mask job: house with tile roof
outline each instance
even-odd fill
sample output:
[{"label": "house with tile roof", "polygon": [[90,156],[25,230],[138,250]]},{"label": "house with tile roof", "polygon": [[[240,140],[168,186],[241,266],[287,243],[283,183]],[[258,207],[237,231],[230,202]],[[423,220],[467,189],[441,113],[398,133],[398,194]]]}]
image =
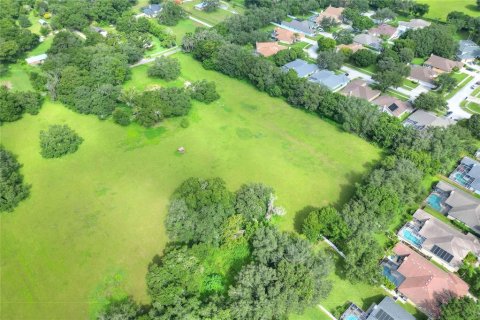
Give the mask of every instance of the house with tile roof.
[{"label": "house with tile roof", "polygon": [[256,42],[256,53],[265,57],[269,57],[283,50],[288,49],[288,47],[278,44],[278,42]]},{"label": "house with tile roof", "polygon": [[297,33],[293,31],[278,27],[276,27],[273,32],[272,34],[272,38],[282,43],[291,44],[303,39],[304,38],[303,34]]},{"label": "house with tile roof", "polygon": [[404,243],[398,242],[393,250],[393,255],[385,259],[382,263],[383,271],[384,275],[394,283],[399,294],[410,301],[420,309],[432,317],[438,317],[440,310],[440,305],[447,302],[454,297],[461,297],[468,294],[469,286],[455,274],[444,271],[427,260]]},{"label": "house with tile roof", "polygon": [[429,59],[424,62],[424,65],[431,68],[438,73],[449,72],[451,72],[454,68],[458,68],[459,69],[463,67],[464,63],[457,61],[455,61],[448,59],[432,54],[429,58]]},{"label": "house with tile roof", "polygon": [[375,27],[368,30],[368,34],[369,34],[376,37],[384,37],[388,40],[390,40],[398,37],[400,34],[399,30],[395,27],[391,26],[387,24],[382,24],[380,25]]},{"label": "house with tile roof", "polygon": [[464,191],[450,184],[443,181],[439,181],[426,201],[429,206],[439,212],[445,215],[450,219],[459,221],[467,226],[476,233],[480,235],[480,199],[479,199]]},{"label": "house with tile roof", "polygon": [[473,253],[475,256],[480,257],[480,240],[475,236],[470,233],[465,234],[453,227],[432,216],[423,210],[419,209],[413,214],[413,220],[403,226],[398,233],[399,238],[414,247],[420,252],[430,257],[435,261],[454,273],[461,267],[463,260],[469,252]]},{"label": "house with tile roof", "polygon": [[329,70],[321,70],[314,73],[310,76],[308,80],[315,83],[322,85],[326,87],[331,91],[335,91],[343,87],[348,84],[349,78],[344,74],[336,74]]},{"label": "house with tile roof", "polygon": [[412,66],[411,69],[410,74],[408,78],[413,81],[415,81],[419,83],[424,86],[432,89],[436,87],[435,83],[435,79],[438,75],[438,73],[436,72],[431,68],[423,66]]},{"label": "house with tile roof", "polygon": [[352,53],[354,53],[360,50],[365,49],[365,47],[363,47],[363,45],[355,43],[351,43],[353,44],[341,44],[336,46],[336,48],[337,52],[341,50],[342,49],[348,49],[352,51]]},{"label": "house with tile roof", "polygon": [[461,161],[458,167],[450,174],[449,178],[464,187],[475,193],[480,194],[480,162],[479,162],[468,157],[464,157]]},{"label": "house with tile roof", "polygon": [[366,100],[370,102],[380,96],[381,92],[377,90],[372,89],[365,80],[361,79],[355,79],[346,85],[340,92],[342,94],[346,96],[359,98]]},{"label": "house with tile roof", "polygon": [[328,18],[332,19],[337,23],[341,23],[342,21],[342,14],[345,8],[341,7],[335,7],[329,6],[323,11],[315,18],[315,22],[319,25],[324,18]]},{"label": "house with tile roof", "polygon": [[468,62],[472,62],[475,60],[480,58],[480,46],[478,45],[474,42],[470,40],[462,40],[460,41],[459,42],[459,48],[457,52],[457,59],[462,62],[466,63]]},{"label": "house with tile roof", "polygon": [[380,107],[382,111],[387,113],[393,116],[398,118],[402,117],[406,113],[410,113],[413,111],[413,107],[410,102],[400,100],[400,99],[390,96],[386,95],[382,95],[377,98],[373,101],[374,104]]}]

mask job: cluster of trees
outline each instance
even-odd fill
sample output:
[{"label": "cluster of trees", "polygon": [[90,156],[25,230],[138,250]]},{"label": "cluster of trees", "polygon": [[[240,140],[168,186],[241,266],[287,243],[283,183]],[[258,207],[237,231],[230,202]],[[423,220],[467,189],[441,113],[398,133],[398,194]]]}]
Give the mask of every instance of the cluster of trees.
[{"label": "cluster of trees", "polygon": [[5,64],[14,62],[26,52],[36,47],[39,43],[39,36],[33,33],[29,30],[21,27],[17,25],[15,20],[11,17],[0,18],[0,63]]},{"label": "cluster of trees", "polygon": [[148,76],[163,79],[169,81],[177,79],[180,74],[181,70],[180,64],[178,60],[179,59],[164,56],[156,58],[153,64],[149,67],[147,72]]},{"label": "cluster of trees", "polygon": [[[316,253],[308,242],[295,235],[281,232],[269,224],[268,218],[271,211],[275,211],[273,191],[270,187],[260,184],[245,184],[235,193],[230,192],[220,178],[205,179],[189,178],[173,194],[167,218],[166,226],[171,240],[163,256],[149,266],[146,281],[152,303],[149,307],[148,317],[158,319],[212,318],[219,319],[281,319],[293,312],[300,313],[307,307],[315,304],[329,293],[331,285],[327,278],[332,266],[331,259],[320,253]],[[136,319],[146,313],[131,298],[109,304],[102,315],[104,319]]]},{"label": "cluster of trees", "polygon": [[42,67],[44,74],[35,76],[36,87],[43,87],[37,83],[43,83],[50,96],[54,100],[58,100],[74,110],[80,113],[97,115],[100,119],[104,119],[111,115],[118,103],[122,85],[130,76],[129,63],[141,58],[141,50],[137,52],[130,42],[112,42],[102,37],[92,40],[87,34],[87,39],[83,40],[70,31],[61,31],[55,35],[48,53],[48,57]]},{"label": "cluster of trees", "polygon": [[181,20],[187,18],[187,14],[183,8],[179,5],[173,1],[164,1],[162,11],[160,12],[158,16],[158,20],[161,24],[169,26],[174,26]]},{"label": "cluster of trees", "polygon": [[[424,58],[429,56],[432,54],[447,58],[452,58],[455,54],[458,48],[458,44],[454,37],[455,29],[447,25],[433,24],[425,28],[414,30],[409,30],[402,35],[400,40],[396,40],[396,47],[410,47],[414,52],[416,57],[420,57]],[[409,42],[403,41],[404,39],[410,40]]]},{"label": "cluster of trees", "polygon": [[460,298],[454,298],[447,303],[442,305],[441,310],[441,314],[438,320],[474,320],[479,318],[480,312],[480,302],[477,301],[467,296]]},{"label": "cluster of trees", "polygon": [[421,93],[414,101],[415,108],[430,111],[446,111],[448,108],[448,104],[443,95],[430,91],[425,93]]},{"label": "cluster of trees", "polygon": [[24,184],[22,174],[19,173],[21,166],[17,161],[15,156],[1,145],[0,146],[0,212],[12,211],[18,204],[21,201],[28,197],[30,187]]},{"label": "cluster of trees", "polygon": [[271,57],[274,63],[278,66],[282,66],[288,63],[297,59],[305,59],[306,55],[302,48],[297,47],[293,47],[288,50],[283,50],[279,51],[279,52]]},{"label": "cluster of trees", "polygon": [[477,261],[476,255],[470,252],[465,258],[461,267],[458,272],[461,278],[468,283],[470,288],[468,291],[478,298],[480,295],[480,267],[476,267],[475,265]]},{"label": "cluster of trees", "polygon": [[377,82],[376,85],[380,90],[384,92],[390,87],[400,87],[403,81],[410,73],[410,67],[406,64],[413,59],[413,52],[407,48],[402,48],[398,53],[391,49],[386,49],[377,57],[377,71],[372,78]]},{"label": "cluster of trees", "polygon": [[48,130],[44,130],[40,131],[40,139],[41,155],[45,158],[58,158],[68,154],[75,153],[83,141],[83,139],[72,129],[66,125],[51,125]]},{"label": "cluster of trees", "polygon": [[478,139],[480,139],[480,115],[478,114],[474,114],[468,119],[463,121],[461,124],[462,125],[468,129],[472,135]]},{"label": "cluster of trees", "polygon": [[128,11],[135,2],[131,0],[103,0],[93,1],[90,5],[86,6],[84,3],[74,0],[51,0],[47,1],[37,1],[35,4],[35,9],[40,13],[50,12],[53,16],[50,24],[53,29],[58,30],[65,28],[81,31],[90,25],[92,21],[102,22],[111,24],[115,24],[117,20],[124,12]]},{"label": "cluster of trees", "polygon": [[373,21],[373,20],[366,16],[362,15],[360,10],[353,8],[346,8],[343,13],[344,18],[349,21],[351,22],[352,26],[355,30],[360,31],[366,30],[371,28],[375,25]]},{"label": "cluster of trees", "polygon": [[429,4],[419,3],[409,0],[370,0],[370,6],[376,10],[381,9],[388,8],[394,11],[407,15],[422,16],[428,13],[429,9]]},{"label": "cluster of trees", "polygon": [[447,22],[452,25],[454,25],[457,30],[463,31],[469,33],[471,39],[476,42],[480,44],[480,17],[472,17],[462,12],[452,11],[447,16]]},{"label": "cluster of trees", "polygon": [[10,122],[15,121],[21,118],[24,113],[28,113],[34,115],[38,113],[40,108],[43,101],[42,96],[38,93],[30,91],[13,91],[9,90],[6,86],[0,86],[0,125],[5,122]]}]

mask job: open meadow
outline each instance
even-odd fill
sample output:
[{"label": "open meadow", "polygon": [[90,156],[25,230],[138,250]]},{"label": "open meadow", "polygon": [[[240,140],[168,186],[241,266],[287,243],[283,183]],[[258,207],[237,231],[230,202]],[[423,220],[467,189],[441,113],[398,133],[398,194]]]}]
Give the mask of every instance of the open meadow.
[{"label": "open meadow", "polygon": [[440,20],[445,21],[447,16],[449,12],[456,11],[463,12],[471,16],[475,17],[480,16],[480,11],[476,5],[476,0],[419,0],[418,3],[424,3],[429,4],[430,8],[428,13],[425,17],[427,18]]},{"label": "open meadow", "polygon": [[[160,255],[167,240],[163,224],[169,197],[175,188],[187,177],[221,177],[226,181],[230,190],[235,190],[244,182],[259,181],[272,186],[277,190],[278,203],[286,208],[287,214],[279,223],[283,229],[293,230],[298,212],[306,207],[342,203],[352,195],[353,187],[381,156],[381,151],[361,138],[344,132],[336,126],[288,105],[280,99],[270,97],[245,83],[202,68],[200,64],[187,55],[176,54],[182,65],[181,80],[170,83],[149,79],[146,74],[146,66],[134,68],[132,78],[126,85],[143,89],[151,85],[183,85],[184,81],[192,81],[205,78],[216,82],[221,99],[210,105],[195,103],[188,117],[189,128],[181,128],[179,119],[171,119],[154,128],[146,129],[134,124],[123,128],[110,120],[100,121],[94,116],[81,115],[47,99],[38,115],[25,117],[17,122],[5,124],[1,127],[1,139],[4,146],[18,156],[26,182],[32,185],[31,195],[12,212],[1,215],[1,319],[84,319],[92,315],[104,304],[106,296],[131,294],[140,301],[146,302],[145,276],[148,264],[155,255]],[[39,132],[52,124],[67,124],[85,139],[77,152],[59,159],[45,159],[40,156]],[[176,151],[181,145],[187,151],[182,155]],[[335,303],[337,294],[333,293],[330,309]],[[14,87],[20,87],[14,79],[10,79]]]}]

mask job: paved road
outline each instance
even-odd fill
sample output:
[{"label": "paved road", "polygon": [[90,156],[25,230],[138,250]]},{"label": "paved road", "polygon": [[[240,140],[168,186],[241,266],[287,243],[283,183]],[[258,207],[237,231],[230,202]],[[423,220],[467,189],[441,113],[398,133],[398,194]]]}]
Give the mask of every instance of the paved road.
[{"label": "paved road", "polygon": [[470,94],[474,91],[475,87],[472,90],[472,86],[477,82],[480,81],[480,72],[472,72],[463,70],[461,71],[470,74],[474,78],[470,81],[451,98],[448,101],[448,105],[449,111],[453,113],[449,117],[453,119],[461,119],[470,118],[471,114],[462,109],[460,105],[462,101],[466,98],[470,96]]},{"label": "paved road", "polygon": [[132,68],[141,65],[149,63],[154,61],[156,57],[163,56],[167,56],[171,55],[180,51],[182,49],[178,46],[176,46],[163,51],[162,51],[154,55],[153,54],[151,58],[144,58],[132,65],[129,66]]}]

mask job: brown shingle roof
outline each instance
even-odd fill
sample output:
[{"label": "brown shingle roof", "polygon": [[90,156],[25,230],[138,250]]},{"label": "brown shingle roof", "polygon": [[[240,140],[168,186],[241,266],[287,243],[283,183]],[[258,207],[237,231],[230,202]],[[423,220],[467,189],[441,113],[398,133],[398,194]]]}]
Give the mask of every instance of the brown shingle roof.
[{"label": "brown shingle roof", "polygon": [[287,49],[287,47],[280,45],[276,42],[257,42],[256,45],[256,52],[261,55],[265,57],[268,57],[273,55],[279,52],[279,51]]},{"label": "brown shingle roof", "polygon": [[317,16],[316,20],[317,24],[321,22],[323,18],[333,18],[336,22],[340,23],[341,21],[341,16],[344,10],[343,6],[338,8],[330,6],[327,8]]},{"label": "brown shingle roof", "polygon": [[362,44],[353,43],[351,44],[341,44],[336,46],[337,50],[339,50],[345,48],[352,50],[353,53],[357,52],[358,50],[365,49]]},{"label": "brown shingle roof", "polygon": [[427,67],[421,66],[412,66],[410,74],[410,78],[411,78],[428,83],[434,84],[434,79],[438,74],[432,69]]},{"label": "brown shingle roof", "polygon": [[401,100],[397,98],[386,95],[382,95],[372,102],[380,107],[386,112],[396,117],[400,117],[406,112],[411,112],[413,109],[410,103]]},{"label": "brown shingle roof", "polygon": [[433,67],[446,72],[451,72],[454,67],[462,68],[464,64],[461,62],[448,59],[438,56],[432,54],[428,60],[424,63],[425,65]]},{"label": "brown shingle roof", "polygon": [[356,79],[346,85],[346,87],[341,90],[341,94],[345,95],[346,96],[350,96],[360,98],[369,101],[371,101],[377,97],[381,94],[381,92],[377,90],[371,89],[365,81],[360,79]]},{"label": "brown shingle roof", "polygon": [[469,286],[461,279],[455,275],[444,271],[435,266],[403,243],[399,243],[393,248],[396,255],[405,257],[397,271],[406,278],[398,287],[398,291],[407,297],[415,304],[425,309],[433,315],[438,315],[439,311],[438,298],[450,298],[453,296],[464,296],[468,294]]}]

